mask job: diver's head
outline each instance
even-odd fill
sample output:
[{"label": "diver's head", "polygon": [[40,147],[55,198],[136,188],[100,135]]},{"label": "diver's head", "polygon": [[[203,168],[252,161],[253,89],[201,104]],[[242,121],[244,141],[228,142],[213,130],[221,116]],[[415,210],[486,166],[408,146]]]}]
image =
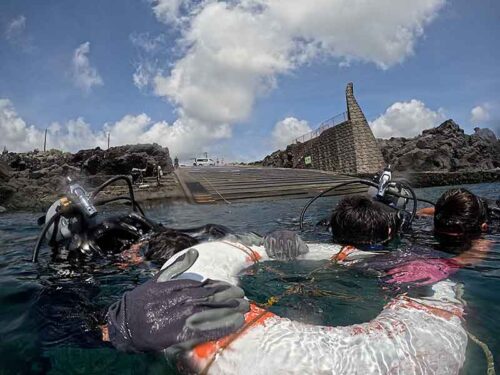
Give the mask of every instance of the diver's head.
[{"label": "diver's head", "polygon": [[144,253],[145,259],[159,264],[163,264],[175,254],[180,251],[193,246],[199,243],[199,241],[188,235],[176,230],[166,228],[162,228],[151,236],[148,246]]},{"label": "diver's head", "polygon": [[345,245],[353,245],[353,246],[382,244],[391,240],[398,232],[400,225],[400,220],[396,210],[388,207],[382,203],[375,201],[368,197],[363,195],[356,195],[343,198],[338,204],[332,213],[331,222],[332,235],[335,242]]},{"label": "diver's head", "polygon": [[486,202],[466,189],[462,188],[455,188],[447,191],[439,198],[435,205],[434,226],[436,234],[444,236],[455,236],[460,237],[479,234],[483,231],[487,230],[488,214],[488,207]]}]

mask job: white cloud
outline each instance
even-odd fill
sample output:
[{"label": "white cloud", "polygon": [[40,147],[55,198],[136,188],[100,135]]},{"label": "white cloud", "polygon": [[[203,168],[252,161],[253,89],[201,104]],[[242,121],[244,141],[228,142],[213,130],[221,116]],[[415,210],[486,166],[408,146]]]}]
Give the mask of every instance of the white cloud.
[{"label": "white cloud", "polygon": [[413,99],[408,102],[397,102],[393,104],[387,109],[385,113],[370,123],[374,135],[379,138],[402,137],[412,137],[420,134],[423,130],[431,128],[436,126],[443,122],[446,118],[443,110],[441,109],[434,111],[426,107],[424,103],[415,99]]},{"label": "white cloud", "polygon": [[138,33],[134,32],[129,36],[130,42],[136,47],[148,53],[153,53],[158,51],[165,45],[167,40],[165,34],[160,34],[154,37],[147,33]]},{"label": "white cloud", "polygon": [[[43,149],[44,135],[45,130],[32,125],[28,125],[17,113],[11,101],[7,99],[0,99],[0,135],[2,133],[1,146],[6,146],[9,151],[28,151],[36,148]],[[56,148],[67,151],[74,151],[85,148],[104,147],[106,142],[106,134],[102,131],[93,131],[90,126],[81,117],[75,120],[71,120],[64,124],[54,123],[48,127],[48,148]]]},{"label": "white cloud", "polygon": [[90,51],[90,42],[85,42],[80,45],[74,52],[72,61],[73,77],[75,85],[86,93],[90,92],[94,86],[98,86],[103,85],[103,81],[96,68],[91,66],[88,55]]},{"label": "white cloud", "polygon": [[307,121],[302,120],[292,117],[288,117],[276,123],[272,133],[273,142],[273,146],[277,148],[284,149],[288,145],[296,138],[308,133],[312,130],[309,125]]},{"label": "white cloud", "polygon": [[33,126],[27,125],[23,119],[19,117],[10,100],[6,99],[0,99],[0,134],[2,135],[1,140],[2,144],[1,147],[6,146],[10,150],[30,149],[34,148],[33,146],[41,136],[41,133]]},{"label": "white cloud", "polygon": [[[189,8],[194,5],[192,0],[149,0],[153,4],[152,8],[154,13],[158,20],[167,24],[179,25],[183,21],[188,17],[181,16],[181,11],[185,11],[190,9]],[[205,2],[207,0],[202,0],[201,3]]]},{"label": "white cloud", "polygon": [[153,81],[156,75],[157,69],[154,63],[147,60],[142,61],[142,62],[137,64],[136,69],[133,75],[133,82],[136,87],[142,90],[149,86]]},{"label": "white cloud", "polygon": [[21,16],[16,17],[9,22],[5,30],[5,36],[7,40],[12,41],[16,41],[20,38],[24,31],[26,26],[26,17],[23,15],[19,15]]},{"label": "white cloud", "polygon": [[24,15],[19,15],[9,21],[6,25],[4,32],[5,39],[11,44],[16,47],[21,49],[24,52],[31,52],[34,50],[32,37],[26,33],[26,29],[27,19]]},{"label": "white cloud", "polygon": [[[76,151],[81,149],[98,147],[105,148],[107,144],[107,133],[110,132],[111,146],[141,143],[157,143],[169,148],[172,154],[176,154],[182,157],[191,157],[194,150],[201,150],[206,142],[227,138],[231,137],[231,128],[226,125],[215,127],[210,127],[180,119],[171,124],[163,121],[155,122],[145,114],[127,115],[117,122],[104,124],[100,129],[95,130],[81,118],[74,119],[63,124],[53,123],[48,128],[47,147],[60,149],[66,151]],[[28,124],[19,116],[10,100],[6,99],[0,99],[0,132],[2,136],[0,147],[6,146],[10,151],[28,151],[36,148],[43,149],[44,129]]]},{"label": "white cloud", "polygon": [[474,124],[483,123],[488,121],[492,118],[491,117],[488,104],[482,104],[484,105],[479,105],[475,107],[471,110],[471,122]]},{"label": "white cloud", "polygon": [[222,1],[158,0],[153,3],[153,11],[160,21],[177,28],[180,36],[177,43],[182,52],[181,56],[173,65],[168,74],[157,73],[153,83],[155,95],[167,98],[177,109],[179,116],[184,120],[215,127],[245,121],[250,116],[256,99],[274,88],[280,75],[289,74],[299,67],[321,58],[336,58],[345,68],[355,61],[373,63],[383,70],[400,63],[413,54],[415,43],[423,34],[425,26],[433,19],[446,0],[401,1],[381,0],[374,2],[360,0],[317,0],[313,2],[301,0],[242,0]]},{"label": "white cloud", "polygon": [[153,122],[145,113],[137,116],[128,115],[124,117],[119,121],[113,124],[105,124],[105,130],[111,132],[112,145],[134,143],[157,143],[168,147],[172,154],[178,155],[181,157],[189,157],[193,155],[193,152],[200,151],[206,144],[213,140],[217,140],[231,137],[231,129],[228,125],[223,125],[216,127],[207,127],[202,124],[183,119],[178,119],[172,124],[163,121],[157,122]]}]

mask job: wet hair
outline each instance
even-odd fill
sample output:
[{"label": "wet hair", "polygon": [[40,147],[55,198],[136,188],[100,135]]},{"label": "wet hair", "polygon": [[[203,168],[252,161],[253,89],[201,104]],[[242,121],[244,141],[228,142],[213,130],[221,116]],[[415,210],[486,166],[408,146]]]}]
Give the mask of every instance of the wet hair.
[{"label": "wet hair", "polygon": [[165,228],[154,234],[150,238],[148,246],[144,253],[145,258],[156,263],[162,264],[172,257],[176,253],[199,243],[197,239],[176,230]]},{"label": "wet hair", "polygon": [[[362,195],[356,195],[343,198],[338,204],[334,210],[331,217],[331,225],[333,240],[338,243],[346,245],[354,245],[352,246],[381,244],[390,240],[395,236],[399,228],[400,221],[396,211],[379,202],[374,201],[369,197]],[[389,235],[389,229],[392,231]]]},{"label": "wet hair", "polygon": [[455,188],[447,191],[439,198],[435,205],[434,228],[436,233],[442,235],[452,235],[459,236],[472,235],[481,233],[481,224],[488,222],[488,207],[486,202],[466,189],[462,188]]}]

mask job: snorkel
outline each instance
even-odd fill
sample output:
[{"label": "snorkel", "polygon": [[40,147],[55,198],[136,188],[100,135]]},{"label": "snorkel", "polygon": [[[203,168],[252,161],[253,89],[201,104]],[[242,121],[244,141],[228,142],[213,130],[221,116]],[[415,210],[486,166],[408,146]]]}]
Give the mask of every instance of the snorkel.
[{"label": "snorkel", "polygon": [[[52,204],[45,215],[38,220],[38,225],[44,225],[33,250],[31,259],[33,263],[37,262],[40,249],[44,239],[48,240],[49,245],[55,248],[62,246],[67,246],[70,250],[78,248],[86,250],[88,246],[93,246],[87,240],[86,235],[87,231],[97,223],[100,217],[97,207],[102,206],[115,201],[126,201],[132,204],[133,218],[143,226],[152,228],[154,225],[145,216],[143,210],[136,201],[131,181],[128,176],[120,175],[108,180],[89,193],[81,185],[73,182],[69,177],[65,178],[68,185],[67,194]],[[97,195],[107,187],[115,182],[120,180],[125,181],[128,187],[129,192],[129,196],[121,196],[100,200],[95,199]],[[99,250],[98,246],[94,246]]]}]

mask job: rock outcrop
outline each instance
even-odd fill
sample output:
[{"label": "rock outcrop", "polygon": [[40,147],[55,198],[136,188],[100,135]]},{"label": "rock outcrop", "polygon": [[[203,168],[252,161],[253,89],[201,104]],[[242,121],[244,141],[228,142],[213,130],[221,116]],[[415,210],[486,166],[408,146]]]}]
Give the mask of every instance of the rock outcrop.
[{"label": "rock outcrop", "polygon": [[392,165],[394,171],[418,172],[425,171],[445,171],[452,172],[459,171],[488,170],[500,167],[500,142],[491,130],[476,128],[474,134],[468,135],[452,120],[448,120],[437,127],[423,131],[421,135],[413,138],[391,138],[386,140],[382,139],[378,140],[385,162]]},{"label": "rock outcrop", "polygon": [[288,145],[284,151],[279,150],[274,152],[270,155],[266,156],[261,162],[262,166],[268,167],[289,168],[293,168],[294,166],[293,161],[294,157],[297,153],[295,150],[297,147],[296,143],[291,145]]},{"label": "rock outcrop", "polygon": [[121,174],[130,174],[132,168],[146,169],[145,175],[152,175],[154,167],[160,165],[165,174],[174,170],[168,149],[155,144],[139,144],[115,147],[105,150],[98,148],[91,150],[82,150],[74,154],[53,150],[47,152],[5,153],[0,156],[0,205],[10,209],[43,209],[53,202],[65,188],[65,177],[68,176],[87,186],[95,186],[103,181],[109,176]]},{"label": "rock outcrop", "polygon": [[132,168],[146,169],[146,175],[152,175],[155,166],[160,165],[165,172],[169,172],[173,171],[173,165],[167,148],[164,148],[157,144],[139,144],[135,145],[130,145],[114,147],[107,150],[102,150],[99,148],[92,150],[81,150],[72,157],[71,163],[78,166],[88,175],[104,174],[109,175],[128,174]]}]

